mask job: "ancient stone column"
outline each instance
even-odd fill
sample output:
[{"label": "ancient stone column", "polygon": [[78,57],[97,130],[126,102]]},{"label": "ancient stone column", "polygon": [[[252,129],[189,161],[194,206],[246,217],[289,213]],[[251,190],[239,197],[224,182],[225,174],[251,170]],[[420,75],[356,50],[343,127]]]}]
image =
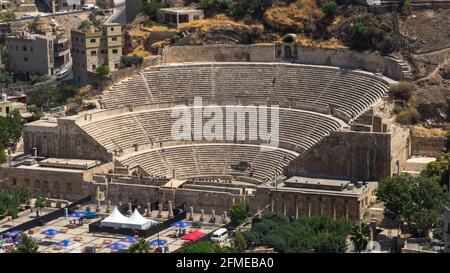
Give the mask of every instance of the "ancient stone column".
[{"label": "ancient stone column", "polygon": [[101,202],[98,198],[97,200],[97,203],[96,212],[100,212]]},{"label": "ancient stone column", "polygon": [[216,217],[215,214],[215,210],[213,210],[215,209],[211,210],[211,216],[210,221],[211,223],[215,223],[216,219],[214,218]]},{"label": "ancient stone column", "polygon": [[131,215],[132,213],[132,204],[130,203],[128,203],[128,209],[127,213]]},{"label": "ancient stone column", "polygon": [[189,209],[189,220],[192,221],[193,220],[193,216],[194,212],[192,205]]},{"label": "ancient stone column", "polygon": [[199,219],[202,223],[204,220],[204,209],[202,209],[200,210],[201,214],[200,219]]},{"label": "ancient stone column", "polygon": [[109,214],[111,211],[111,202],[109,199],[107,202],[107,208],[106,210]]},{"label": "ancient stone column", "polygon": [[150,217],[151,215],[151,203],[147,203],[146,217]]},{"label": "ancient stone column", "polygon": [[173,212],[172,201],[168,201],[168,207],[169,211],[168,214],[168,218],[172,218],[174,216]]},{"label": "ancient stone column", "polygon": [[227,223],[227,211],[224,211],[223,218],[223,223]]},{"label": "ancient stone column", "polygon": [[162,211],[163,209],[162,204],[158,204],[158,213],[157,217],[160,218],[162,217]]}]

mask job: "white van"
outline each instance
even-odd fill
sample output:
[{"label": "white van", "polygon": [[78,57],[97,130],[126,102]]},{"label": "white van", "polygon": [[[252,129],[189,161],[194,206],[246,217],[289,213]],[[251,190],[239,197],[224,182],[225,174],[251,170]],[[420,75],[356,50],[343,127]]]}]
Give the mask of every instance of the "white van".
[{"label": "white van", "polygon": [[210,238],[211,241],[217,243],[219,243],[225,241],[228,237],[228,232],[226,228],[221,228],[215,231],[214,231]]},{"label": "white van", "polygon": [[94,4],[84,4],[82,7],[83,10],[91,10],[95,9],[95,8]]}]

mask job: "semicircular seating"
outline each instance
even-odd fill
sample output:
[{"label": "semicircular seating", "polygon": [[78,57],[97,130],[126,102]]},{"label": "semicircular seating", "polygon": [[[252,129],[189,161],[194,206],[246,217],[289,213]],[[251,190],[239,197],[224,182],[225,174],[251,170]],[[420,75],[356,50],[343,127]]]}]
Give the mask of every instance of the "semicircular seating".
[{"label": "semicircular seating", "polygon": [[[284,167],[297,156],[310,148],[332,132],[341,129],[347,122],[328,114],[332,109],[344,114],[346,120],[358,117],[383,96],[389,90],[389,84],[381,78],[368,73],[331,67],[282,63],[185,63],[179,64],[161,65],[149,68],[133,76],[114,85],[101,96],[100,103],[106,109],[126,108],[131,105],[140,107],[133,107],[114,115],[105,115],[101,118],[82,123],[80,127],[97,142],[111,152],[119,151],[117,160],[122,164],[128,166],[139,166],[149,175],[171,177],[174,170],[177,178],[236,176],[248,176],[260,181],[273,179],[275,175],[281,174]],[[245,139],[239,139],[235,133],[231,139],[227,138],[225,127],[221,139],[175,141],[170,131],[177,118],[172,117],[172,108],[168,105],[187,104],[193,111],[192,100],[201,96],[204,106],[219,105],[225,114],[224,105],[232,105],[237,108],[249,105],[275,106],[279,113],[279,148],[268,152],[261,151],[260,145],[268,144],[261,140],[255,141],[249,138],[249,131],[258,130],[258,122],[245,122]],[[231,167],[243,162],[248,163],[251,168],[244,171],[235,170]],[[203,128],[196,128],[191,120],[192,135]],[[276,127],[269,121],[268,133]],[[202,124],[206,123],[208,118],[203,117]],[[232,117],[235,123],[240,118]],[[275,110],[268,109],[270,114]]]}]

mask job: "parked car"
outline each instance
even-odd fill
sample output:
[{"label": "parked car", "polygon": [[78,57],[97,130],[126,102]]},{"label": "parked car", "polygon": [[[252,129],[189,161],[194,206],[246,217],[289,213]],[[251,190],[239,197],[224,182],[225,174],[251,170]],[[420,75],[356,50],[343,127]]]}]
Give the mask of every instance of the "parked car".
[{"label": "parked car", "polygon": [[82,6],[82,10],[93,10],[95,9],[95,5],[93,4],[85,4]]},{"label": "parked car", "polygon": [[65,78],[69,75],[70,71],[66,69],[63,69],[56,74],[56,78],[57,80],[61,80]]},{"label": "parked car", "polygon": [[56,15],[60,15],[70,13],[66,10],[59,10],[55,12]]},{"label": "parked car", "polygon": [[29,14],[25,14],[20,18],[23,19],[29,19],[33,18],[33,16]]}]

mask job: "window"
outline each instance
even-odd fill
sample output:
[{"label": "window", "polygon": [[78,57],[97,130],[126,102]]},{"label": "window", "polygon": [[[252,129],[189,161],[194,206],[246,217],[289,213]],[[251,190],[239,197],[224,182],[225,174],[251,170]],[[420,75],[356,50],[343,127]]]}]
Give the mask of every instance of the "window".
[{"label": "window", "polygon": [[92,43],[95,43],[96,41],[96,39],[94,38],[92,39],[90,39],[91,44]]},{"label": "window", "polygon": [[81,50],[81,54],[84,55],[85,51],[84,53],[84,50]]},{"label": "window", "polygon": [[92,51],[91,52],[92,57],[93,56],[96,55],[96,51],[94,50]]},{"label": "window", "polygon": [[26,52],[27,50],[27,48],[24,44],[22,47],[22,50]]},{"label": "window", "polygon": [[93,71],[94,70],[96,69],[96,65],[94,63],[92,66]]},{"label": "window", "polygon": [[75,39],[75,41],[77,41],[78,43],[79,40],[77,36]]},{"label": "window", "polygon": [[119,64],[117,63],[115,63],[115,69],[118,69],[119,68]]},{"label": "window", "polygon": [[117,41],[118,40],[117,37],[112,37],[112,41]]},{"label": "window", "polygon": [[112,50],[113,54],[117,54],[118,52],[118,50],[116,49],[114,49]]},{"label": "window", "polygon": [[107,53],[106,50],[101,50],[101,54],[106,54]]},{"label": "window", "polygon": [[33,48],[34,47],[30,46],[30,51],[33,52]]},{"label": "window", "polygon": [[24,61],[27,62],[28,62],[29,58],[28,60],[28,57],[24,57]]},{"label": "window", "polygon": [[110,31],[114,31],[114,28],[113,27],[109,28],[112,30]]}]

